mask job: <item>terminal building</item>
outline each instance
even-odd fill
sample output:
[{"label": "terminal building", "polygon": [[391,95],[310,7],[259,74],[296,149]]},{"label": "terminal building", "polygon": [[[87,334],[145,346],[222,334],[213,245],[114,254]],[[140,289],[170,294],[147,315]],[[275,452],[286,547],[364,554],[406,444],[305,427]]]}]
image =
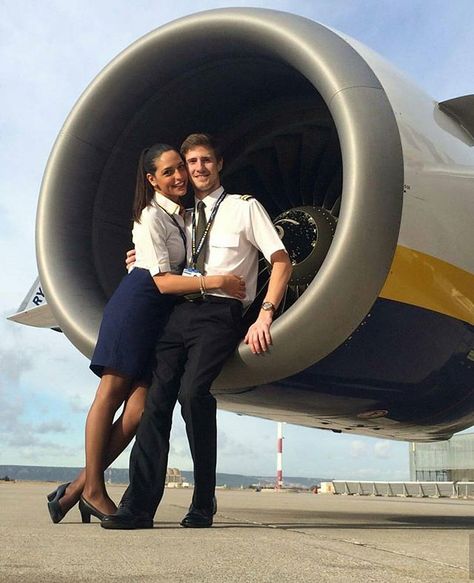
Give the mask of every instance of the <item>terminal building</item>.
[{"label": "terminal building", "polygon": [[474,482],[474,433],[457,434],[449,440],[431,443],[419,443],[411,442],[410,447],[410,477],[411,481],[464,482]]},{"label": "terminal building", "polygon": [[167,468],[165,483],[166,487],[183,487],[184,481],[181,473],[179,469],[175,468]]}]

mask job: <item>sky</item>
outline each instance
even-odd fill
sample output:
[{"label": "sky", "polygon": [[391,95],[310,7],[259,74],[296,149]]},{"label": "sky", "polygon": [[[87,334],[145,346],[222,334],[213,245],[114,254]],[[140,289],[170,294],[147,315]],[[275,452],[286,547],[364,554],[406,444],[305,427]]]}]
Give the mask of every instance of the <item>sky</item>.
[{"label": "sky", "polygon": [[[257,2],[182,1],[118,0],[0,0],[0,235],[3,278],[0,289],[0,464],[79,466],[84,462],[84,420],[97,386],[96,378],[89,370],[87,361],[62,334],[20,326],[4,319],[16,310],[37,275],[34,239],[36,206],[43,173],[51,147],[67,115],[86,86],[114,56],[142,35],[177,18],[208,9],[234,6],[272,8],[304,16],[350,35],[381,54],[414,80],[438,101],[474,92],[474,66],[472,34],[474,7],[473,0],[452,0],[449,4],[436,0],[273,0]],[[408,480],[408,444],[404,443],[284,425],[284,475],[295,476],[381,480]],[[276,470],[276,423],[219,411],[219,446],[218,471],[243,474],[274,475]],[[169,466],[186,470],[192,467],[183,424],[177,413],[174,422]],[[114,467],[128,467],[128,450],[116,460]]]}]

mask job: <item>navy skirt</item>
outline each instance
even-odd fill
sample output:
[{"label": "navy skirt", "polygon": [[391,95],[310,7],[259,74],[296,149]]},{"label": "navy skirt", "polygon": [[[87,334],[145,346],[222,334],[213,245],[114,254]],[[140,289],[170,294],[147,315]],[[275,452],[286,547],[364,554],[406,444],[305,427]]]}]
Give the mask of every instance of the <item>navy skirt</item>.
[{"label": "navy skirt", "polygon": [[163,329],[176,301],[176,296],[161,294],[148,270],[135,267],[121,282],[110,299],[105,308],[97,342],[90,365],[91,370],[100,377],[105,369],[111,369],[133,379],[150,382],[154,350],[158,338]]}]

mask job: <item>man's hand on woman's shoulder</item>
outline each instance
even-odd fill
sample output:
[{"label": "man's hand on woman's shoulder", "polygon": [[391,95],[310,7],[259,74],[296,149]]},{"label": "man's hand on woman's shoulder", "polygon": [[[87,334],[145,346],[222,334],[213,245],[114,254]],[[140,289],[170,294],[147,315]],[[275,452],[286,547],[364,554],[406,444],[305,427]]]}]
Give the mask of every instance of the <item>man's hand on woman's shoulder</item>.
[{"label": "man's hand on woman's shoulder", "polygon": [[136,261],[136,253],[135,249],[132,249],[127,251],[126,255],[125,264],[127,270],[130,270],[131,266],[132,268],[133,266]]}]

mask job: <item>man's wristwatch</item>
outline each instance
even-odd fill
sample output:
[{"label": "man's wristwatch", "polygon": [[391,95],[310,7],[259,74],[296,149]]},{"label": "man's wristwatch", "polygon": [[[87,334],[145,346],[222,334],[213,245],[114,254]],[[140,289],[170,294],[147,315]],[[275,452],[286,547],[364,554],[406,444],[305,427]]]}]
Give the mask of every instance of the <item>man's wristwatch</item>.
[{"label": "man's wristwatch", "polygon": [[264,301],[262,304],[261,309],[265,311],[269,311],[274,312],[276,308],[275,307],[273,303],[269,301]]}]

